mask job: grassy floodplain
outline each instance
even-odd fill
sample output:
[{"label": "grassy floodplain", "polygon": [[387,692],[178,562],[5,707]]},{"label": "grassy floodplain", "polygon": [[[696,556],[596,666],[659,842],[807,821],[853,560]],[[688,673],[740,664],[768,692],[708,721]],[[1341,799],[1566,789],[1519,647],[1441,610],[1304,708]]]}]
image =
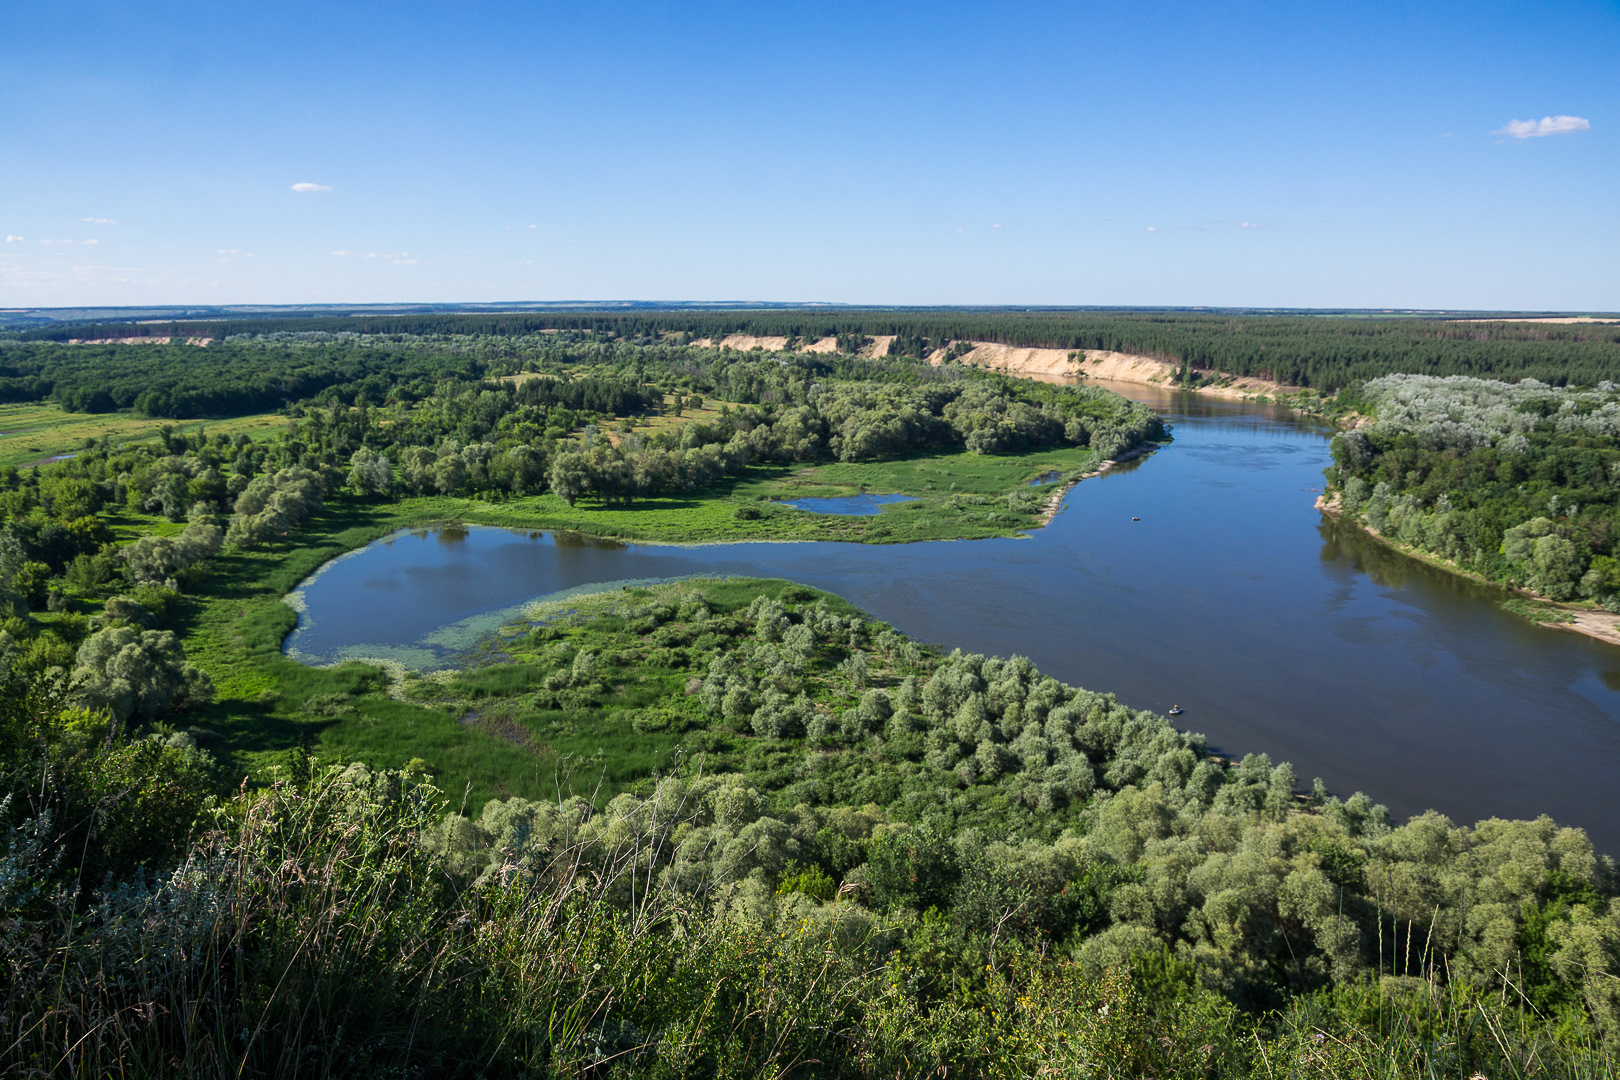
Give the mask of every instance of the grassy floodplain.
[{"label": "grassy floodplain", "polygon": [[[552,529],[644,542],[846,541],[878,543],[1010,536],[1039,523],[1041,507],[1067,480],[1030,487],[1030,480],[1055,472],[1074,479],[1095,467],[1096,454],[1072,448],[999,458],[965,454],[928,456],[872,464],[834,463],[802,468],[754,467],[738,478],[690,499],[649,499],[627,508],[565,502],[548,495],[491,504],[469,499],[427,498],[390,503],[352,499],[333,504],[300,529],[295,542],[220,555],[204,587],[179,601],[176,622],[189,657],[211,675],[217,690],[216,702],[191,718],[236,769],[258,773],[296,746],[307,746],[325,756],[400,768],[415,759],[430,762],[446,784],[458,791],[469,784],[476,803],[499,792],[533,795],[554,784],[553,767],[461,723],[458,711],[423,707],[420,697],[391,695],[384,679],[359,663],[332,669],[311,668],[281,655],[281,644],[298,619],[282,599],[327,561],[400,529],[461,523],[525,529]],[[915,494],[917,502],[887,506],[871,518],[822,515],[771,505],[773,498],[854,494],[862,491]],[[174,533],[180,527],[156,518],[127,514],[123,529]],[[759,518],[738,518],[738,509],[763,506]],[[617,790],[618,775],[610,774],[610,790]]]}]

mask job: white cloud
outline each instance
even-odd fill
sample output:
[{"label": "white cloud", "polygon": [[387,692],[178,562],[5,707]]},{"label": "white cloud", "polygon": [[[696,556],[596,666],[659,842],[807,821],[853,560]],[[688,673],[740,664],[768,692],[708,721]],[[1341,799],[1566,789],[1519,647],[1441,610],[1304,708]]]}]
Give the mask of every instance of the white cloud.
[{"label": "white cloud", "polygon": [[216,254],[223,255],[232,255],[239,254],[238,249],[217,249]]},{"label": "white cloud", "polygon": [[5,238],[5,243],[21,243],[26,241],[26,237],[8,234]]},{"label": "white cloud", "polygon": [[408,252],[392,253],[360,252],[345,250],[338,250],[331,253],[334,257],[346,257],[366,259],[386,259],[393,260],[395,264],[404,265],[415,264],[421,260],[411,259]]},{"label": "white cloud", "polygon": [[81,242],[86,245],[98,245],[100,241],[97,239],[92,238]]},{"label": "white cloud", "polygon": [[1236,227],[1242,229],[1254,229],[1260,227],[1253,223],[1245,221],[1236,223]]},{"label": "white cloud", "polygon": [[1565,115],[1543,117],[1541,120],[1510,120],[1501,128],[1490,132],[1495,135],[1504,135],[1518,139],[1570,133],[1589,130],[1592,126],[1587,119]]},{"label": "white cloud", "polygon": [[1001,224],[994,224],[990,227],[995,230],[999,230],[1005,227]]},{"label": "white cloud", "polygon": [[111,219],[95,217],[85,217],[81,220],[86,223],[101,224],[116,224],[117,222]]},{"label": "white cloud", "polygon": [[1151,233],[1160,231],[1157,227],[1153,226],[1149,226],[1144,230]]},{"label": "white cloud", "polygon": [[300,193],[323,192],[332,190],[331,186],[310,182],[299,182],[291,185],[291,190]]},{"label": "white cloud", "polygon": [[538,228],[536,224],[531,224],[527,226],[530,230]]}]

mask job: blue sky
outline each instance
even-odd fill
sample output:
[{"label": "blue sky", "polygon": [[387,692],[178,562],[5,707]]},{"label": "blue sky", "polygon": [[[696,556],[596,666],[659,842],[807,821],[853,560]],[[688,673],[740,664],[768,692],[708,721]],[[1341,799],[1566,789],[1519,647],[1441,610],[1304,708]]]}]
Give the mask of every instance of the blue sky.
[{"label": "blue sky", "polygon": [[856,3],[285,3],[257,5],[56,1],[5,5],[0,21],[0,305],[645,299],[746,299],[898,304],[1085,304],[1620,309],[1620,4]]}]

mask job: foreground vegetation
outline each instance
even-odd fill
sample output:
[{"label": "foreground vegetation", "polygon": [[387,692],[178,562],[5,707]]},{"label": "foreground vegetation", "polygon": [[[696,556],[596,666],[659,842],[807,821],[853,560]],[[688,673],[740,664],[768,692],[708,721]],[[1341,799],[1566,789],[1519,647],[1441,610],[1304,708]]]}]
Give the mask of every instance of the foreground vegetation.
[{"label": "foreground vegetation", "polygon": [[1555,601],[1585,600],[1620,614],[1620,422],[1620,388],[1607,382],[1588,390],[1561,389],[1529,380],[1514,384],[1460,377],[1441,379],[1393,375],[1369,383],[1354,394],[1356,407],[1375,421],[1336,436],[1328,482],[1345,514],[1407,545],[1496,582],[1526,588]]},{"label": "foreground vegetation", "polygon": [[[143,733],[69,706],[48,683],[10,677],[0,710],[10,822],[0,893],[6,912],[5,1068],[17,1074],[524,1075],[1127,1076],[1613,1076],[1617,1029],[1615,873],[1579,833],[1542,820],[1457,827],[1433,813],[1396,828],[1365,798],[1295,797],[1292,773],[1257,756],[1227,765],[1159,718],[1043,677],[1026,662],[928,651],[828,596],[782,582],[727,581],[612,591],[532,613],[457,673],[399,683],[394,692],[546,767],[551,790],[470,803],[429,783],[430,761],[395,771],[288,756],[259,789],[219,797],[219,767],[183,733]],[[336,717],[376,691],[358,680],[341,702],[315,694],[305,704]]]}]

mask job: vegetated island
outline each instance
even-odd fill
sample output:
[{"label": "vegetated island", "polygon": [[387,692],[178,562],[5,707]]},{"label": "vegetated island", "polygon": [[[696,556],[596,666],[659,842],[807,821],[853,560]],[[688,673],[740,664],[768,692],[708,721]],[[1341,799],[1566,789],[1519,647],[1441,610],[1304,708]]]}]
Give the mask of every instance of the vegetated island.
[{"label": "vegetated island", "polygon": [[[228,434],[169,426],[144,444],[97,437],[68,460],[4,474],[0,558],[11,614],[0,623],[5,793],[6,1064],[70,1072],[559,1075],[1029,1075],[1269,1076],[1280,1059],[1321,1077],[1356,1071],[1602,1074],[1619,1030],[1620,925],[1613,863],[1547,819],[1458,827],[1432,813],[1397,827],[1365,797],[1300,796],[1291,770],[1257,755],[1226,763],[1161,718],[1042,676],[1025,660],[941,654],[827,596],[783,581],[702,581],[578,597],[514,624],[456,670],[429,679],[358,663],[310,669],[280,654],[295,617],[280,598],[325,560],[409,521],[581,521],[596,535],[898,539],[1011,533],[1037,520],[1047,496],[1026,482],[1054,464],[1071,476],[1162,433],[1149,413],[1101,390],[1046,387],[916,359],[704,350],[655,332],[638,342],[590,328],[531,335],[357,336],[298,330],[199,347],[0,344],[9,392],[89,408],[168,416],[280,409],[277,424]],[[891,489],[885,469],[937,501],[932,525],[903,529],[905,506],[854,526],[774,505],[781,494]],[[108,373],[108,359],[151,365],[133,386]]]}]

